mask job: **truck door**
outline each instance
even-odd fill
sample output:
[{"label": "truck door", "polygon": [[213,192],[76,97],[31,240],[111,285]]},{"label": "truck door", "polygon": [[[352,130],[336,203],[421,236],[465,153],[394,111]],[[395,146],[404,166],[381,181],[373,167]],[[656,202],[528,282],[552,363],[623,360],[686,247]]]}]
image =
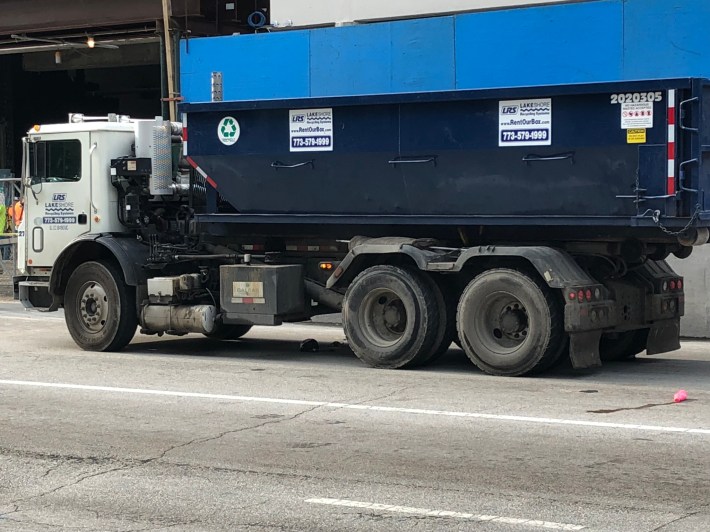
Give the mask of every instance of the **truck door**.
[{"label": "truck door", "polygon": [[44,135],[29,139],[28,161],[30,184],[26,189],[24,233],[26,244],[27,265],[33,267],[51,267],[64,247],[77,237],[90,231],[91,223],[91,150],[89,133],[73,133]]}]

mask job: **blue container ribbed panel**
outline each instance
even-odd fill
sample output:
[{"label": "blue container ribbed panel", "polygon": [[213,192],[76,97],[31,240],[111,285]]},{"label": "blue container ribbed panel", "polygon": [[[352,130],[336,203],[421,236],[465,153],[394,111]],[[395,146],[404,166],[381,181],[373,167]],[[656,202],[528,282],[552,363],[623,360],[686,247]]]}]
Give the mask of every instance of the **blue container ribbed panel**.
[{"label": "blue container ribbed panel", "polygon": [[391,23],[383,23],[364,26],[355,26],[339,28],[329,28],[311,32],[311,43],[310,58],[311,66],[311,96],[323,96],[388,93],[392,91],[391,66]]},{"label": "blue container ribbed panel", "polygon": [[624,0],[624,79],[638,79],[662,77],[710,77],[710,0]]},{"label": "blue container ribbed panel", "polygon": [[181,91],[187,102],[207,102],[211,100],[211,73],[215,71],[223,72],[224,100],[253,100],[308,97],[310,93],[310,66],[309,61],[310,31],[294,31],[279,33],[189,39],[181,42]]},{"label": "blue container ribbed panel", "polygon": [[315,30],[311,31],[311,96],[353,95],[450,90],[455,88],[454,17],[438,18]]},{"label": "blue container ribbed panel", "polygon": [[469,14],[458,16],[456,26],[456,64],[458,89],[527,86],[617,80],[621,79],[623,40],[622,3],[617,0],[606,0],[598,2],[562,5],[543,8],[530,8]]},{"label": "blue container ribbed panel", "polygon": [[439,18],[407,21],[392,23],[392,50],[391,55],[392,87],[394,92],[417,92],[443,90],[454,90],[456,75],[455,52],[455,17],[443,17]]},{"label": "blue container ribbed panel", "polygon": [[226,100],[283,99],[316,96],[336,96],[615,81],[685,76],[710,77],[710,39],[706,36],[710,23],[710,0],[597,0],[576,3],[492,11],[434,18],[377,23],[347,27],[277,32],[254,35],[193,39],[181,45],[182,91],[187,102],[210,101],[210,72],[221,71],[224,77],[224,96]]}]

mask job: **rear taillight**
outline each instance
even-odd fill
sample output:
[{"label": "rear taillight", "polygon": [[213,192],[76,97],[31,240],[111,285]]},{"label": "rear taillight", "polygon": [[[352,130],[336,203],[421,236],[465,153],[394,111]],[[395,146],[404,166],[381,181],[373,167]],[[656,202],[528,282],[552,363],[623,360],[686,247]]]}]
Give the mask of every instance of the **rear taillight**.
[{"label": "rear taillight", "polygon": [[584,287],[580,288],[576,288],[572,289],[568,292],[567,296],[570,301],[576,301],[580,303],[598,301],[602,299],[602,291],[600,287]]},{"label": "rear taillight", "polygon": [[672,279],[667,281],[663,281],[661,287],[663,293],[677,291],[682,290],[684,285],[682,279]]}]

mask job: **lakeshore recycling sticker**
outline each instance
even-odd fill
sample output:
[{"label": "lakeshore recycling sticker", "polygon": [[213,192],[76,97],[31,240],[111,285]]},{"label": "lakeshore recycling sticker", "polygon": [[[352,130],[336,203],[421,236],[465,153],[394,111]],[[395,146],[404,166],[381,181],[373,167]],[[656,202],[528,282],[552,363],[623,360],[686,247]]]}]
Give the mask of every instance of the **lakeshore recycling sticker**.
[{"label": "lakeshore recycling sticker", "polygon": [[298,110],[290,110],[289,116],[290,132],[290,152],[306,152],[333,151],[334,135],[333,108],[324,108],[322,109]]},{"label": "lakeshore recycling sticker", "polygon": [[234,145],[239,139],[241,132],[240,126],[237,120],[234,117],[228,116],[221,120],[218,126],[218,137],[221,143],[228,146]]},{"label": "lakeshore recycling sticker", "polygon": [[507,101],[499,101],[499,132],[498,145],[502,147],[515,146],[548,146],[552,144],[552,99],[538,99]]}]

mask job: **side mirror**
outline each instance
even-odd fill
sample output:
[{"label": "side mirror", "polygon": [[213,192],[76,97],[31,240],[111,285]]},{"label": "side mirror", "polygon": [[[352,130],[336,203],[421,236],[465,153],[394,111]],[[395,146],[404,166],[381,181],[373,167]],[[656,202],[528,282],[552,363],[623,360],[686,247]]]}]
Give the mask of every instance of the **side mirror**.
[{"label": "side mirror", "polygon": [[27,178],[29,181],[29,186],[43,183],[47,176],[47,143],[40,141],[38,142],[31,142],[29,148],[29,174]]}]

